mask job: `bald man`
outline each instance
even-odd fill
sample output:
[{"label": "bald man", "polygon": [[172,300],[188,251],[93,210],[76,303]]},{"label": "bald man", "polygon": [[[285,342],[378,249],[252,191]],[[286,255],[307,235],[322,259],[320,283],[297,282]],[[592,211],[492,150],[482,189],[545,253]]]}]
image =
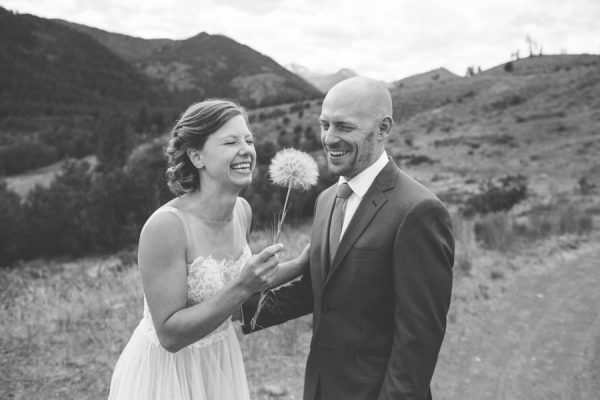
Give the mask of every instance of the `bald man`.
[{"label": "bald man", "polygon": [[[383,145],[393,126],[391,95],[380,82],[362,77],[356,77],[341,82],[330,90],[323,101],[320,119],[322,141],[330,170],[340,178],[337,183],[320,194],[316,202],[314,223],[312,229],[309,268],[300,280],[271,292],[257,322],[258,330],[313,312],[313,336],[306,366],[304,400],[385,400],[431,399],[430,384],[445,331],[447,314],[451,297],[454,243],[448,211],[437,197],[398,168],[387,156]],[[243,306],[244,321],[250,321],[257,306],[254,298]],[[242,328],[246,334],[252,330],[246,322]]]}]

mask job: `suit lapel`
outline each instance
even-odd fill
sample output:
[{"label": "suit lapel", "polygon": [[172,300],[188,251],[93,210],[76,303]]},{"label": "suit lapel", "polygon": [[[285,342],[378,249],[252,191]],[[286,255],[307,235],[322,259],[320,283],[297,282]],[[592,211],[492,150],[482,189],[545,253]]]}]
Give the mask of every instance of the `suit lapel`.
[{"label": "suit lapel", "polygon": [[[398,169],[392,161],[388,161],[384,169],[380,172],[371,186],[361,201],[348,226],[341,240],[335,256],[329,270],[329,274],[326,278],[325,284],[328,282],[356,241],[368,226],[376,214],[387,201],[385,194],[387,190],[392,189],[395,185],[398,174]],[[333,207],[333,201],[330,200],[332,205],[329,205],[330,215]],[[323,240],[328,241],[326,235]]]}]

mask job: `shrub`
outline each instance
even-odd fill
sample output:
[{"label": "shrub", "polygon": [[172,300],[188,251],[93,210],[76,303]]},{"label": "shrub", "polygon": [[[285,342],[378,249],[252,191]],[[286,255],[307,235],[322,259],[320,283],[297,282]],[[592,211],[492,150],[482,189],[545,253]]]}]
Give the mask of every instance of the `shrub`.
[{"label": "shrub", "polygon": [[20,202],[19,196],[15,193],[8,189],[5,182],[1,180],[0,185],[0,267],[8,265],[19,257],[20,249],[22,243],[23,211]]},{"label": "shrub", "polygon": [[25,233],[29,243],[27,257],[66,255],[82,255],[94,248],[93,232],[95,228],[95,222],[91,216],[92,202],[88,195],[92,182],[88,162],[67,162],[63,167],[62,172],[48,188],[38,186],[31,191],[27,197],[24,205],[25,225],[29,229]]},{"label": "shrub", "polygon": [[505,211],[509,210],[517,203],[526,198],[527,194],[527,179],[523,176],[519,175],[515,176],[508,175],[500,178],[496,181],[492,180],[488,180],[480,186],[480,193],[474,195],[467,200],[465,206],[462,211],[464,215],[470,216],[476,213],[484,214],[494,212]]},{"label": "shrub", "polygon": [[569,206],[560,213],[558,224],[558,233],[563,234],[577,234],[579,235],[586,234],[592,231],[593,227],[593,221],[591,216],[571,206]]},{"label": "shrub", "polygon": [[513,233],[512,224],[508,217],[505,213],[494,213],[483,217],[474,223],[474,231],[476,240],[483,248],[492,250],[505,251],[511,249],[515,243],[515,237]]},{"label": "shrub", "polygon": [[515,106],[523,103],[527,100],[525,98],[516,94],[512,94],[501,99],[493,102],[486,107],[489,110],[503,110],[509,107]]},{"label": "shrub", "polygon": [[470,276],[473,267],[472,262],[472,257],[468,254],[464,252],[457,252],[455,259],[455,270],[459,271],[459,276]]}]

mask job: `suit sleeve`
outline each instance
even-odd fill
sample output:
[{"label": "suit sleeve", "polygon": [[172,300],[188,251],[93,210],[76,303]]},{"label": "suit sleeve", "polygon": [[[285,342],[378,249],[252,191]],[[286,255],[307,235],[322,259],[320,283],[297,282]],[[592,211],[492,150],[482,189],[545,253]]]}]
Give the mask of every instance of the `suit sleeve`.
[{"label": "suit sleeve", "polygon": [[[292,319],[311,313],[313,310],[314,301],[310,269],[310,266],[299,280],[294,281],[273,291],[268,291],[266,301],[257,319],[256,325],[253,331],[250,323],[256,311],[258,305],[259,297],[258,293],[254,295],[243,304],[241,308],[242,318],[242,329],[243,333],[247,334],[272,326],[280,324]],[[313,215],[317,215],[317,207],[324,192],[321,192],[315,202]]]},{"label": "suit sleeve", "polygon": [[259,298],[259,294],[254,295],[242,305],[242,319],[243,323],[242,328],[243,333],[248,334],[271,326],[280,324],[292,319],[308,314],[313,311],[313,296],[311,282],[310,269],[308,268],[301,278],[275,290],[268,291],[266,301],[260,313],[253,331],[250,323],[257,308]]},{"label": "suit sleeve", "polygon": [[427,399],[430,394],[430,384],[446,328],[446,318],[451,299],[452,281],[452,268],[454,260],[454,242],[450,219],[446,208],[437,200],[428,200],[418,204],[407,213],[399,228],[394,242],[393,257],[393,274],[395,293],[394,335],[391,355],[378,400],[392,400]]}]

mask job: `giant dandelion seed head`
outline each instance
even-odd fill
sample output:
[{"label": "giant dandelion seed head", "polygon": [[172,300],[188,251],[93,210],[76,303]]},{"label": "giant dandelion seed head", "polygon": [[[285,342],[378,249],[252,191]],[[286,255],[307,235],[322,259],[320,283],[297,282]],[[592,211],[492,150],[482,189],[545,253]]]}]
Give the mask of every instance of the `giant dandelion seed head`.
[{"label": "giant dandelion seed head", "polygon": [[314,159],[307,153],[291,148],[281,150],[276,154],[271,163],[269,169],[269,174],[272,182],[276,185],[287,188],[307,190],[316,184],[318,179],[318,166]]}]

